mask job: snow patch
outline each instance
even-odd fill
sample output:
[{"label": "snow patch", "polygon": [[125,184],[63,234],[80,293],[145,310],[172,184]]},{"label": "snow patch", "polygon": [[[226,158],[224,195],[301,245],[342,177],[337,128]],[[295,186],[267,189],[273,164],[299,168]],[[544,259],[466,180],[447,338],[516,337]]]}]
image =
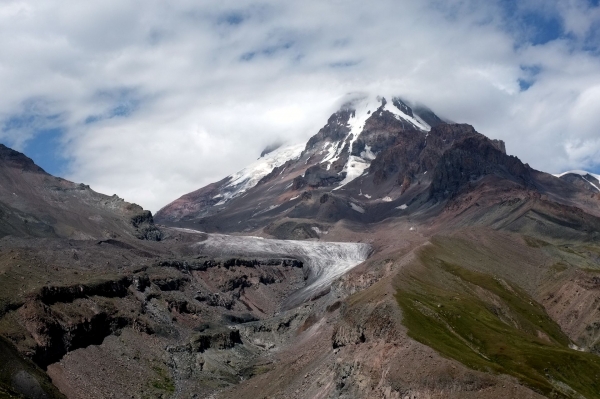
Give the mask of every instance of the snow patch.
[{"label": "snow patch", "polygon": [[348,162],[343,169],[346,173],[346,177],[341,181],[339,186],[332,190],[338,190],[362,175],[370,165],[370,162],[366,161],[359,157],[354,156],[350,156]]},{"label": "snow patch", "polygon": [[387,202],[391,202],[393,201],[391,197],[387,196],[383,198],[382,197],[382,201]]},{"label": "snow patch", "polygon": [[225,204],[228,200],[232,198],[233,197],[227,197],[229,198],[225,198],[221,200],[212,206],[220,206]]},{"label": "snow patch", "polygon": [[251,217],[254,217],[258,215],[266,213],[278,207],[280,205],[272,205],[264,209],[254,213]]},{"label": "snow patch", "polygon": [[585,349],[576,345],[572,343],[570,343],[569,346],[569,348],[576,351],[585,352]]},{"label": "snow patch", "polygon": [[361,155],[361,158],[371,161],[375,159],[376,158],[376,154],[371,151],[371,147],[369,145],[365,145],[365,150],[361,152],[360,157]]},{"label": "snow patch", "polygon": [[396,209],[403,210],[407,209],[408,205],[407,207],[407,204],[403,204],[397,207],[396,208]]},{"label": "snow patch", "polygon": [[320,163],[324,163],[327,162],[327,170],[329,170],[331,166],[331,164],[339,159],[340,154],[342,149],[341,142],[338,142],[334,143],[326,143],[324,146],[324,150],[327,149],[328,153],[323,159]]},{"label": "snow patch", "polygon": [[351,208],[356,211],[364,214],[365,212],[364,208],[356,204],[352,203],[350,203]]}]

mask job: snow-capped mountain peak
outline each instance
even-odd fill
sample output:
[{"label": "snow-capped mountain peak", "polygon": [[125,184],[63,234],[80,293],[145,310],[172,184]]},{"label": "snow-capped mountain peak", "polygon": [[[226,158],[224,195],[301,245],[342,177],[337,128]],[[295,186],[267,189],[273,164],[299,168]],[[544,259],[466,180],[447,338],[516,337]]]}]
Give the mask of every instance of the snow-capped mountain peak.
[{"label": "snow-capped mountain peak", "polygon": [[[414,113],[411,108],[398,98],[394,97],[391,101],[387,101],[386,98],[380,96],[366,95],[346,104],[345,107],[354,110],[348,121],[348,126],[350,130],[347,137],[343,142],[348,144],[348,148],[349,154],[348,159],[342,171],[346,176],[334,190],[340,189],[364,174],[369,167],[372,160],[376,159],[377,154],[372,151],[370,145],[365,145],[364,150],[357,154],[353,154],[354,145],[364,130],[368,119],[377,111],[386,111],[390,113],[399,121],[404,125],[406,122],[407,128],[412,128],[426,132],[430,131],[431,127],[424,120]],[[325,159],[328,163],[328,167],[339,158],[339,153],[334,156]],[[335,148],[341,148],[346,146],[340,144]]]},{"label": "snow-capped mountain peak", "polygon": [[572,183],[574,182],[573,179],[580,179],[588,184],[594,189],[600,192],[600,175],[592,173],[582,170],[572,170],[568,171],[558,174],[553,175],[561,179],[570,181]]},{"label": "snow-capped mountain peak", "polygon": [[600,180],[600,175],[592,173],[587,171],[581,170],[571,170],[559,174],[555,174],[553,175],[560,178],[568,174],[574,174],[579,175],[584,177],[588,175],[592,176],[598,180]]},{"label": "snow-capped mountain peak", "polygon": [[[340,102],[341,106],[328,120],[326,124],[306,143],[265,150],[259,159],[244,169],[216,183],[207,186],[186,195],[168,205],[157,213],[157,220],[196,220],[220,213],[227,209],[243,209],[253,217],[286,209],[282,205],[299,198],[298,190],[312,190],[325,187],[329,190],[349,189],[348,185],[367,174],[371,165],[381,153],[402,142],[426,142],[426,135],[432,127],[445,123],[426,107],[414,107],[397,97],[384,97],[375,95],[351,94]],[[269,182],[264,194],[270,197],[266,201],[253,194],[259,182]]]}]

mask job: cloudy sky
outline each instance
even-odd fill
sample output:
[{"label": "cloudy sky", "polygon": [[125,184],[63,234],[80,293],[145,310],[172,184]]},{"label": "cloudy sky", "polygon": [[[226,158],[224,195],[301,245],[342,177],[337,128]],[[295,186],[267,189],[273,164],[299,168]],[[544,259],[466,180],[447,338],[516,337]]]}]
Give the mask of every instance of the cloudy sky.
[{"label": "cloudy sky", "polygon": [[0,142],[26,153],[48,171],[110,195],[114,193],[154,211],[183,194],[235,172],[258,157],[264,147],[275,140],[302,141],[317,132],[347,93],[364,92],[399,95],[426,104],[443,117],[472,124],[480,133],[507,141],[507,150],[536,168],[554,173],[576,168],[600,172],[600,8],[597,0],[389,0],[367,1],[344,0],[260,1],[229,0],[177,1],[139,0],[0,0]]}]

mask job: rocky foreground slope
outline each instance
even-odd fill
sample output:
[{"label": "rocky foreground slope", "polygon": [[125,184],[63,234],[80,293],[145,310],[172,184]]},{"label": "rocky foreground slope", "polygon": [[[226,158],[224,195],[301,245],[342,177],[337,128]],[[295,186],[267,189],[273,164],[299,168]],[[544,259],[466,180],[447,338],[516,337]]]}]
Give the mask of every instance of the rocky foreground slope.
[{"label": "rocky foreground slope", "polygon": [[429,110],[398,99],[366,98],[346,103],[306,145],[275,149],[241,172],[176,200],[156,214],[158,225],[140,208],[45,174],[21,154],[5,150],[0,166],[2,219],[9,221],[0,240],[0,362],[0,398],[205,398],[598,398],[600,387],[600,197],[593,189],[595,176],[573,172],[558,178],[535,170],[507,153],[502,142],[487,138],[468,125],[447,123]]}]

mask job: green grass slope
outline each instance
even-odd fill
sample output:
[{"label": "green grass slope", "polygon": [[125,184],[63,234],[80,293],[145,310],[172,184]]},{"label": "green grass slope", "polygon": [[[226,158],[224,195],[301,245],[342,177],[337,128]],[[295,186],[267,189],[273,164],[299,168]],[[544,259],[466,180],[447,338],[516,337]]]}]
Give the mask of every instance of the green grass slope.
[{"label": "green grass slope", "polygon": [[398,281],[397,300],[403,311],[404,322],[412,338],[433,348],[445,356],[457,360],[473,369],[511,375],[538,392],[553,398],[600,398],[600,357],[593,354],[576,351],[569,348],[570,341],[560,328],[546,313],[543,307],[537,303],[523,290],[508,281],[440,259],[440,246],[433,244],[421,251],[418,263],[410,266]]}]

